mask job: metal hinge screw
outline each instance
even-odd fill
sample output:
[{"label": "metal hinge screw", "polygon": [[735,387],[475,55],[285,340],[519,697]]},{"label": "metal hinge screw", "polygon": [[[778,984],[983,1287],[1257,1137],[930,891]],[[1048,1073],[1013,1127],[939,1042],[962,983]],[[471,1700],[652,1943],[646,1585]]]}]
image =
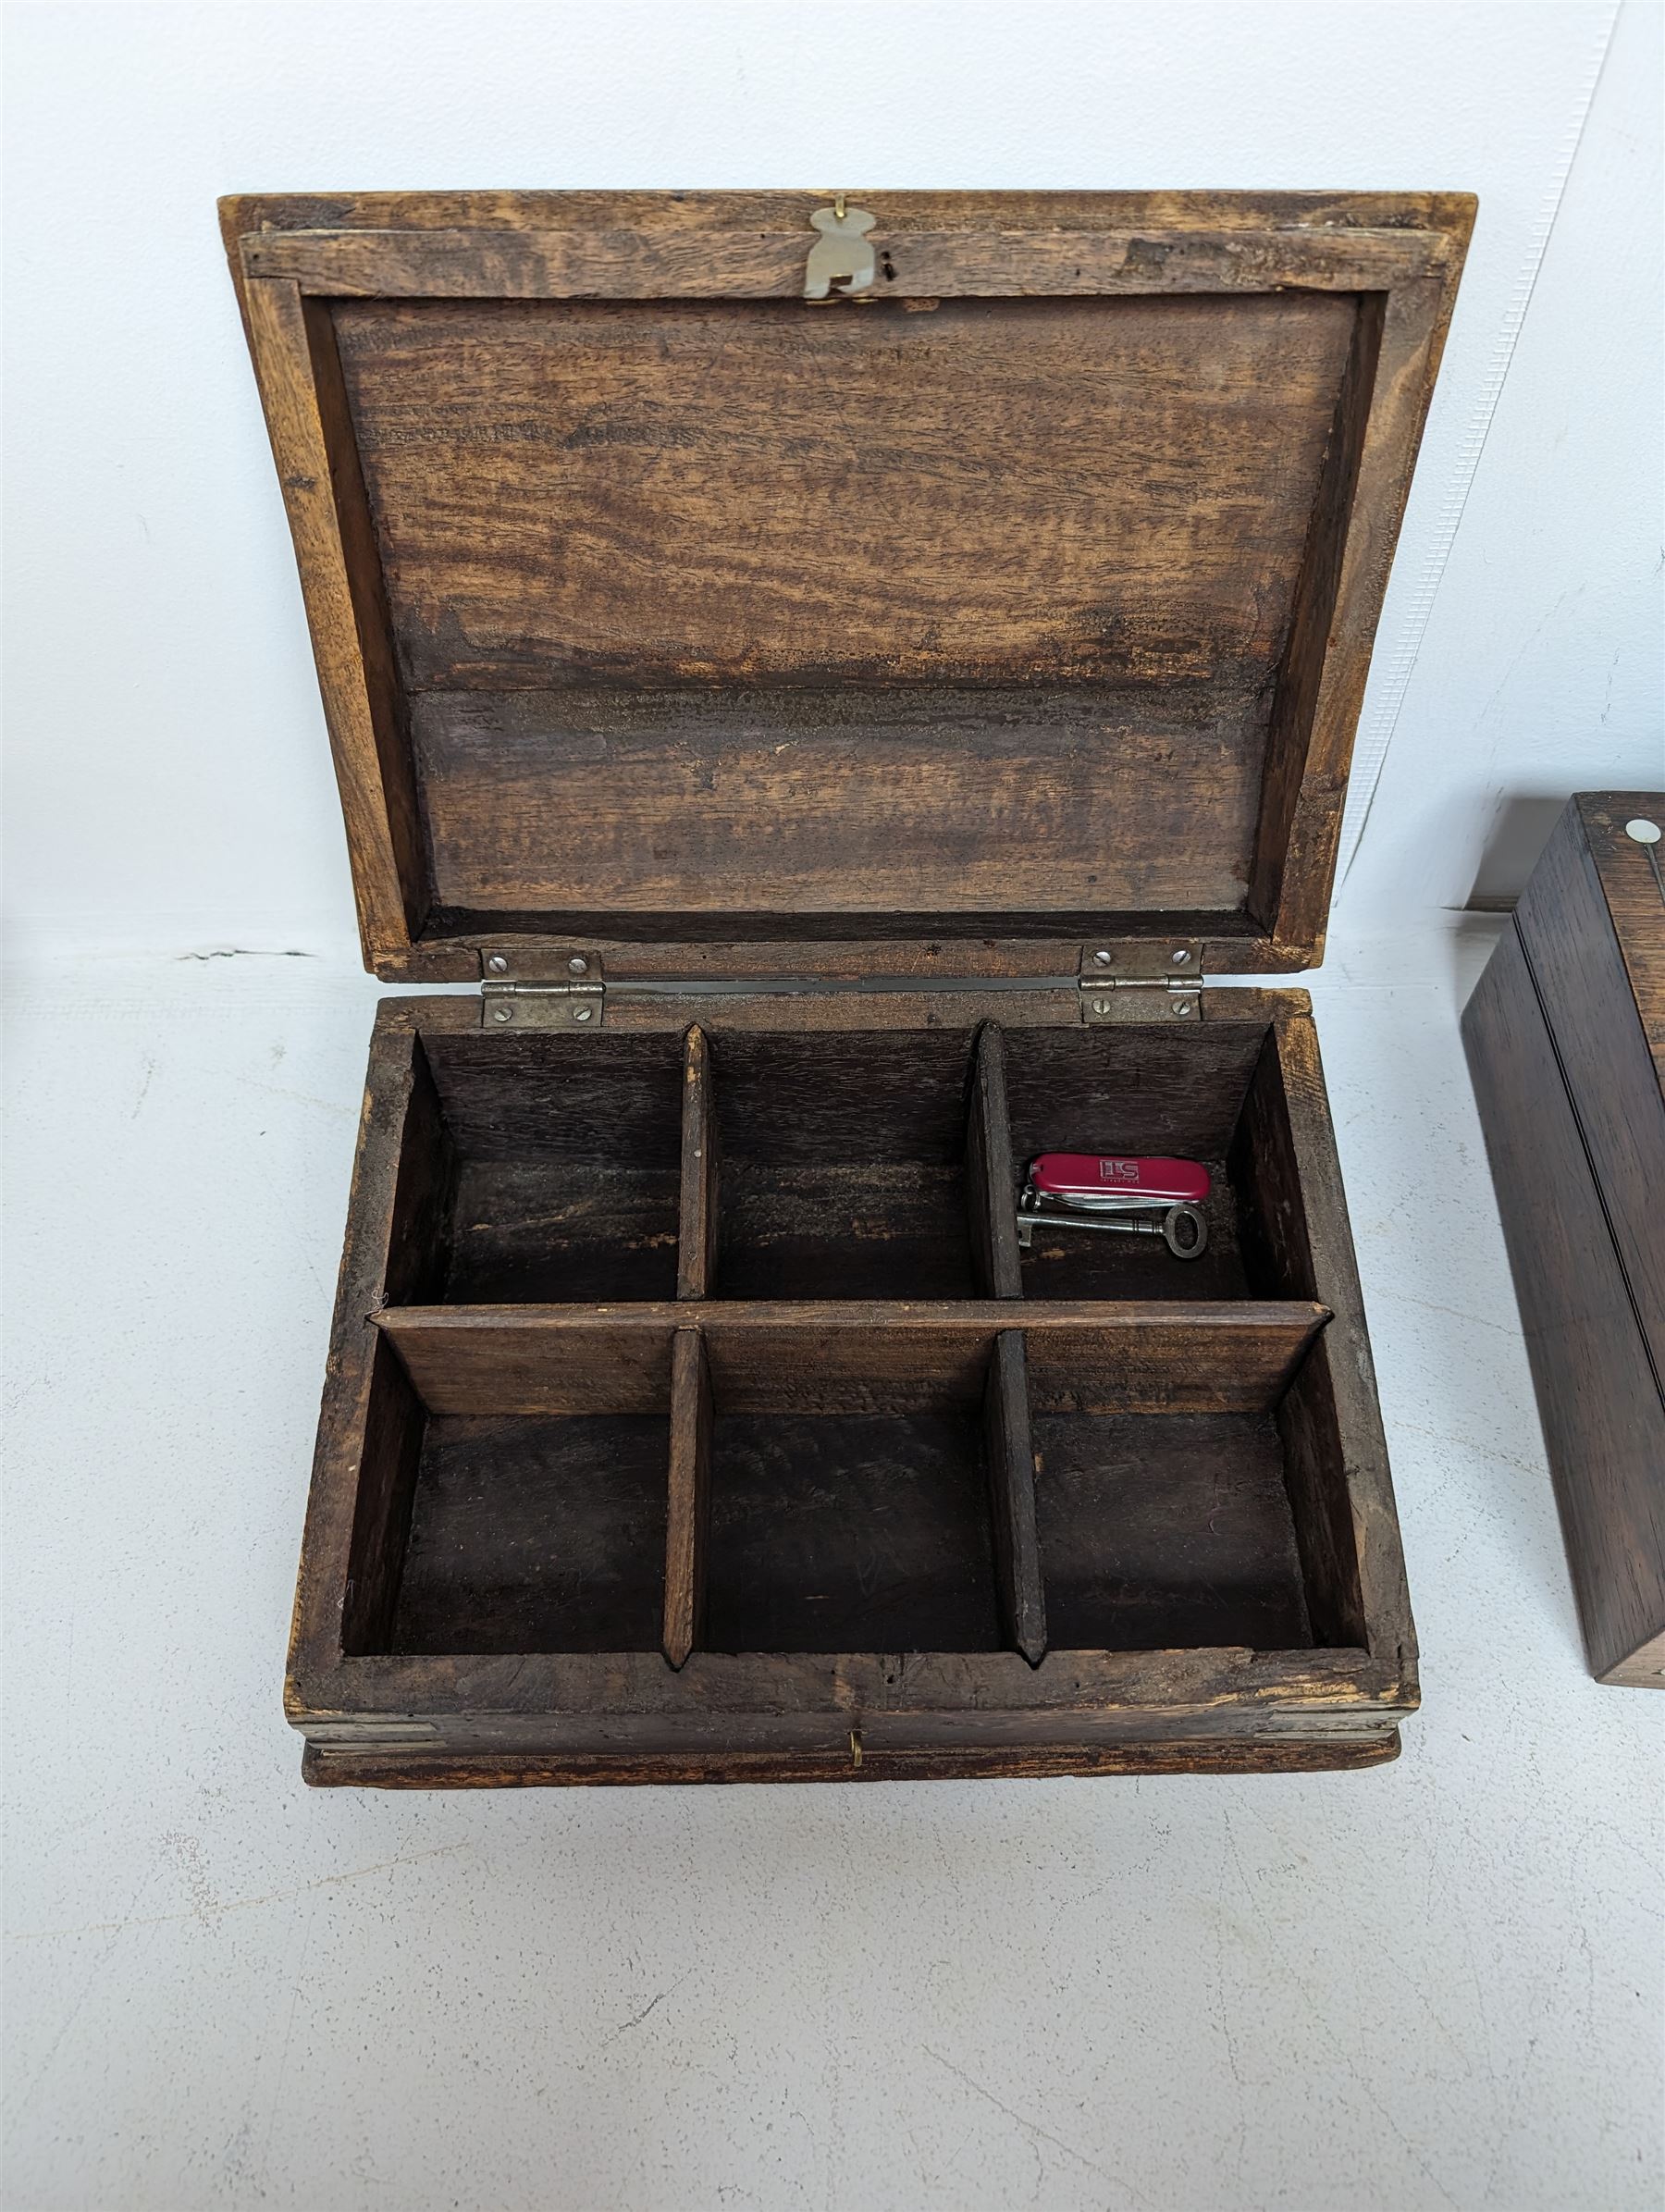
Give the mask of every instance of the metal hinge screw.
[{"label": "metal hinge screw", "polygon": [[1111,963],[1112,956],[1108,950],[1101,948],[1094,951],[1092,958],[1094,965],[1101,967],[1108,967]]},{"label": "metal hinge screw", "polygon": [[1191,958],[1189,948],[1181,946],[1171,954],[1171,964],[1179,967],[1189,965]]},{"label": "metal hinge screw", "polygon": [[580,977],[588,972],[588,960],[583,956],[574,955],[567,963],[570,973]]},{"label": "metal hinge screw", "polygon": [[493,1019],[499,1023],[506,1023],[512,1019],[512,1007],[507,1005],[500,1005],[493,1007],[492,1012]]},{"label": "metal hinge screw", "polygon": [[1107,998],[1100,997],[1092,1001],[1092,1011],[1096,1014],[1102,1016],[1107,1015],[1111,1009],[1112,1002]]},{"label": "metal hinge screw", "polygon": [[593,1019],[593,1009],[587,1006],[580,1006],[574,1008],[573,1019],[578,1023],[586,1023]]},{"label": "metal hinge screw", "polygon": [[488,970],[493,973],[501,974],[506,972],[509,965],[507,957],[500,953],[489,956],[487,964]]}]

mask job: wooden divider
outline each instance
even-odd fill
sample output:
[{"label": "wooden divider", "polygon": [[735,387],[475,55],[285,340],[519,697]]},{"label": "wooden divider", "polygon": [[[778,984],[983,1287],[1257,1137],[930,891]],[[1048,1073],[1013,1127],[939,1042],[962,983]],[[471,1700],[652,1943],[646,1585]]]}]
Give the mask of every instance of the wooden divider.
[{"label": "wooden divider", "polygon": [[984,1403],[984,1442],[995,1563],[1003,1621],[1009,1642],[1034,1666],[1044,1656],[1047,1641],[1044,1596],[1036,1526],[1033,1452],[1030,1427],[1024,1341],[1020,1331],[1002,1331],[995,1339],[989,1365]]},{"label": "wooden divider", "polygon": [[1018,1299],[1023,1293],[1015,1208],[1016,1180],[1006,1094],[1004,1032],[996,1022],[980,1024],[974,1042],[966,1150],[966,1185],[971,1245],[980,1294],[988,1298]]},{"label": "wooden divider", "polygon": [[910,1303],[688,1302],[589,1306],[422,1306],[382,1309],[374,1318],[397,1350],[428,1411],[462,1415],[554,1415],[591,1411],[666,1412],[670,1399],[672,1339],[681,1331],[700,1330],[719,1398],[739,1410],[816,1412],[834,1399],[879,1409],[977,1400],[996,1336],[1017,1328],[1026,1341],[1030,1394],[1045,1411],[1217,1413],[1269,1410],[1277,1403],[1328,1309],[1308,1302],[1152,1303],[951,1301]]},{"label": "wooden divider", "polygon": [[712,1296],[720,1230],[719,1187],[719,1132],[711,1048],[703,1029],[691,1025],[684,1039],[680,1203],[676,1298],[696,1302]]},{"label": "wooden divider", "polygon": [[697,1329],[677,1330],[672,1354],[671,1416],[664,1605],[663,1650],[672,1666],[680,1669],[699,1640],[704,1606],[710,1503],[710,1464],[714,1406],[703,1337]]}]

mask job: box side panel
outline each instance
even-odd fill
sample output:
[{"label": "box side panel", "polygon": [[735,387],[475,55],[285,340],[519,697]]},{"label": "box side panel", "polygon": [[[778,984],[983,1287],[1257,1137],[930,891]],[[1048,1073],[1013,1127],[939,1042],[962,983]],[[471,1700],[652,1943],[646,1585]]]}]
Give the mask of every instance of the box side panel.
[{"label": "box side panel", "polygon": [[[1394,1667],[1414,1698],[1416,1650],[1398,1518],[1354,1250],[1314,1023],[1308,1014],[1289,1014],[1276,1021],[1248,1100],[1242,1133],[1257,1153],[1264,1198],[1253,1230],[1282,1296],[1317,1296],[1334,1316],[1279,1412],[1315,1625],[1328,1641],[1363,1640],[1383,1664]],[[1208,1002],[1229,995],[1205,992]]]},{"label": "box side panel", "polygon": [[[372,1639],[396,1602],[399,1538],[409,1513],[414,1453],[420,1440],[420,1410],[391,1369],[372,1316],[386,1302],[390,1288],[409,1291],[429,1264],[438,1233],[439,1200],[449,1171],[413,1018],[422,1002],[383,1000],[373,1032],[300,1564],[285,1693],[291,1718],[305,1705],[302,1680],[326,1678],[339,1668],[345,1645]],[[418,1141],[406,1156],[407,1127]]]},{"label": "box side panel", "polygon": [[1592,1671],[1605,1676],[1665,1628],[1665,1412],[1521,940],[1513,928],[1500,942],[1463,1016],[1462,1028],[1500,1210]]}]

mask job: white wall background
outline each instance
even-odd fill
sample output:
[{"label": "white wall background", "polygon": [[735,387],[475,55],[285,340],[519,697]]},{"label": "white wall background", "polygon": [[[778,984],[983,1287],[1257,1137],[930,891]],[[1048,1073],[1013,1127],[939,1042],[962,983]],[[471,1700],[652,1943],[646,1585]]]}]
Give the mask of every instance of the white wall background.
[{"label": "white wall background", "polygon": [[345,853],[287,536],[213,217],[225,190],[500,185],[1455,187],[1478,192],[1480,219],[1394,578],[1363,725],[1339,927],[1381,928],[1516,887],[1550,800],[1574,788],[1665,781],[1660,735],[1660,12],[1657,6],[902,5],[607,6],[17,6],[7,11],[7,905],[13,957],[298,946],[355,959]]}]

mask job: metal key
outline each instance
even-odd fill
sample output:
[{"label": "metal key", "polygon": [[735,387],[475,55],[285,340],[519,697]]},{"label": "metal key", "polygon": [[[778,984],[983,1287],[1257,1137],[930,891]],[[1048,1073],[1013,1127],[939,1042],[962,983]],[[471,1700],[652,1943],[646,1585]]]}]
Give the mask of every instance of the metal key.
[{"label": "metal key", "polygon": [[1030,1249],[1037,1226],[1161,1237],[1176,1258],[1195,1259],[1205,1251],[1208,1240],[1207,1222],[1200,1207],[1212,1188],[1209,1173],[1197,1163],[1171,1157],[1055,1153],[1038,1155],[1030,1165],[1017,1211],[1018,1245]]}]

